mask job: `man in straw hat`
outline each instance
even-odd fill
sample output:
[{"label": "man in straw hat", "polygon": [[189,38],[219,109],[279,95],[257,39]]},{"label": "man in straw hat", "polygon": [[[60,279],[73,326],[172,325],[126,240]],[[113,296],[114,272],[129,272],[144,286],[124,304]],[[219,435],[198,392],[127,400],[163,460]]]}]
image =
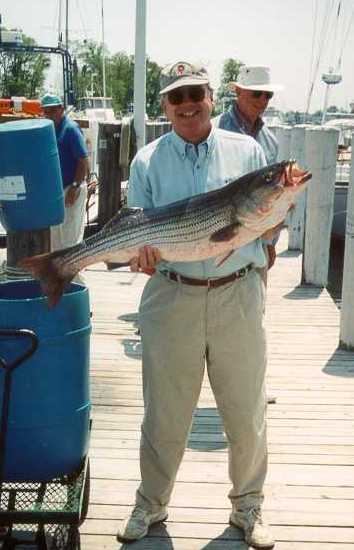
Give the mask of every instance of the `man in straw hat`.
[{"label": "man in straw hat", "polygon": [[[141,482],[136,494],[135,506],[118,531],[117,540],[130,542],[145,537],[151,525],[167,518],[167,510],[179,466],[185,450],[195,408],[197,404],[206,369],[225,429],[229,446],[229,473],[232,485],[229,495],[232,506],[230,522],[243,530],[246,542],[252,547],[264,549],[273,548],[274,543],[268,527],[262,519],[263,488],[267,467],[267,454],[264,383],[266,364],[266,338],[263,320],[264,304],[264,291],[259,273],[255,268],[265,266],[266,260],[260,238],[233,252],[218,268],[213,259],[184,262],[167,262],[162,259],[159,250],[150,246],[141,247],[138,258],[131,260],[131,271],[145,271],[152,268],[155,272],[146,283],[139,307],[139,320],[142,338],[142,354],[144,415],[141,432],[140,458]],[[260,145],[248,136],[228,132],[212,126],[210,118],[213,106],[212,92],[206,68],[180,60],[162,70],[160,95],[163,109],[172,126],[172,130],[139,150],[131,165],[128,199],[128,206],[147,208],[163,206],[177,200],[222,187],[231,179],[267,165]]]},{"label": "man in straw hat", "polygon": [[[241,66],[238,77],[236,82],[229,82],[229,89],[236,94],[235,100],[228,110],[215,119],[214,123],[217,127],[234,132],[250,135],[260,144],[264,152],[266,159],[268,165],[277,162],[278,148],[278,144],[274,135],[262,120],[262,116],[275,92],[281,91],[284,86],[272,82],[269,67],[261,66]],[[276,240],[265,241],[265,247],[268,257],[268,269],[274,264],[276,256],[275,247]],[[264,277],[266,282],[266,271]]]}]

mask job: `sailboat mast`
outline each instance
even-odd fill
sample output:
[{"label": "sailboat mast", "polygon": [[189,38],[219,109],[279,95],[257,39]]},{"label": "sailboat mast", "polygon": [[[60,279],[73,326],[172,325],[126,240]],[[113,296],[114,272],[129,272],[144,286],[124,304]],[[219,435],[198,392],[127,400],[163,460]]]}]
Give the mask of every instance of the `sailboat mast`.
[{"label": "sailboat mast", "polygon": [[101,0],[101,11],[102,33],[102,67],[103,89],[103,108],[106,109],[106,74],[105,45],[104,24],[104,4],[103,0]]},{"label": "sailboat mast", "polygon": [[65,33],[65,45],[67,51],[69,48],[69,0],[66,0],[66,10],[65,14],[66,14]]},{"label": "sailboat mast", "polygon": [[134,125],[136,136],[137,149],[138,149],[145,145],[145,122],[146,100],[146,0],[136,0],[136,17],[135,40],[134,76]]}]

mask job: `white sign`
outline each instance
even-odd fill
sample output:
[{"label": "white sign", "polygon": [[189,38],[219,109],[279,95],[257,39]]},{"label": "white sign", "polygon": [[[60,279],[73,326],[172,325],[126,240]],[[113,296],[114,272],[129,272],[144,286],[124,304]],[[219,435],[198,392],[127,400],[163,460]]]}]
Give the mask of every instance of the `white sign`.
[{"label": "white sign", "polygon": [[22,196],[20,197],[17,195],[26,194],[26,190],[24,178],[21,174],[16,176],[7,176],[0,178],[0,200],[24,200],[25,197]]}]

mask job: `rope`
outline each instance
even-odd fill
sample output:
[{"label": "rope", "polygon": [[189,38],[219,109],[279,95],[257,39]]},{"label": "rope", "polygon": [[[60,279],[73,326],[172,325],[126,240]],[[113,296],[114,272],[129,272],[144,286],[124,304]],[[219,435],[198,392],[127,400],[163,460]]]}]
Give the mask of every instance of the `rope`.
[{"label": "rope", "polygon": [[1,263],[0,268],[0,280],[3,282],[7,280],[8,280],[32,279],[28,271],[23,270],[20,268],[13,267],[8,265],[6,260],[5,260]]}]

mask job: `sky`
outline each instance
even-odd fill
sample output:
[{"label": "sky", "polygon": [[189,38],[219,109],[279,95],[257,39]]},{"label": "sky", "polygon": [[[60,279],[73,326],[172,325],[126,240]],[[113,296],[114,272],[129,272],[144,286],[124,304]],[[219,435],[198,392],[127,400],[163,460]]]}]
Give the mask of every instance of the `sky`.
[{"label": "sky", "polygon": [[[223,63],[228,58],[237,58],[247,65],[265,65],[270,67],[273,82],[284,84],[284,91],[276,94],[272,104],[282,110],[306,110],[309,88],[313,82],[310,112],[323,108],[326,85],[321,80],[321,74],[328,71],[331,66],[336,69],[340,58],[341,64],[342,83],[330,87],[328,104],[348,109],[350,102],[354,101],[354,75],[353,64],[354,42],[354,0],[146,0],[147,13],[146,34],[146,51],[150,59],[161,65],[181,60],[201,62],[207,66],[214,88],[219,86]],[[101,25],[101,1],[104,7],[104,30],[105,44],[111,54],[121,51],[134,55],[135,45],[135,18],[136,0],[69,0],[69,37],[74,40],[93,39],[100,42],[102,38]],[[22,29],[25,34],[32,37],[41,45],[57,45],[59,0],[1,0],[0,5],[3,27]]]}]

